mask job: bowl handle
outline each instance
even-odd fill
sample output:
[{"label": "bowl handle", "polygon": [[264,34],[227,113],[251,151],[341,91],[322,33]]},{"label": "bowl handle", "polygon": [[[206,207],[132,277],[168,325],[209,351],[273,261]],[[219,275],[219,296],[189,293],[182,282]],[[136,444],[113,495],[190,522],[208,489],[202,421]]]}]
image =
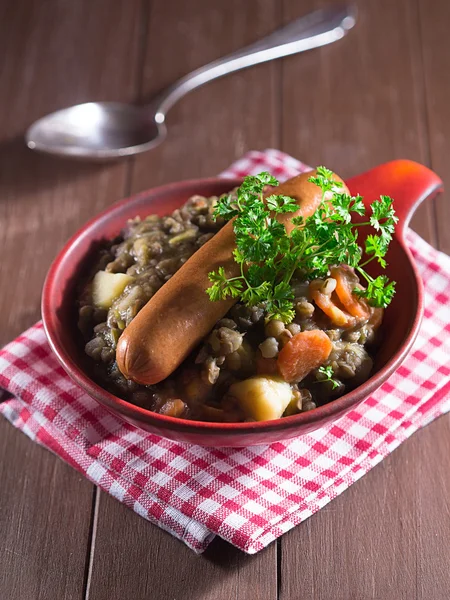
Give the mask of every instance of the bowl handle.
[{"label": "bowl handle", "polygon": [[366,201],[371,202],[382,194],[390,196],[394,199],[394,207],[399,220],[396,230],[396,236],[402,239],[404,231],[416,209],[425,199],[435,197],[443,188],[443,183],[437,174],[421,164],[408,160],[395,160],[378,166],[360,175],[354,177],[346,181],[351,193],[363,195]]}]

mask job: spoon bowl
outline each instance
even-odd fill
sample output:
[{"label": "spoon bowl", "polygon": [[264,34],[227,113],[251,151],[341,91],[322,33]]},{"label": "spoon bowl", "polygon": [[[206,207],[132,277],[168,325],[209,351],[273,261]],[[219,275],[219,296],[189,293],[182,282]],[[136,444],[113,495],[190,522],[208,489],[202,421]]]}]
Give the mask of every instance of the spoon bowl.
[{"label": "spoon bowl", "polygon": [[90,102],[77,105],[54,112],[36,121],[27,132],[27,146],[32,149],[52,154],[83,158],[108,159],[128,156],[148,150],[162,142],[166,135],[165,123],[156,123],[154,114],[149,107],[143,107],[111,102]]}]

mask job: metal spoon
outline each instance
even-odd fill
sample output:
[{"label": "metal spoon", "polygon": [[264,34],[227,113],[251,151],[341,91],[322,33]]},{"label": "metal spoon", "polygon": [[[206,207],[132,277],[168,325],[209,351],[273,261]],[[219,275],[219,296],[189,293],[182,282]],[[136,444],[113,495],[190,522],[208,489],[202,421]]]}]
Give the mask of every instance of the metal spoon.
[{"label": "metal spoon", "polygon": [[308,50],[332,43],[340,39],[356,24],[356,13],[353,8],[345,6],[317,10],[277,30],[263,39],[227,56],[212,62],[190,73],[173,84],[145,106],[136,106],[111,102],[91,102],[77,105],[51,113],[35,122],[26,133],[26,143],[30,149],[57,155],[94,159],[109,159],[133,155],[149,150],[162,142],[167,134],[165,119],[167,111],[181,98],[190,91],[212,80],[232,72],[257,64]]}]

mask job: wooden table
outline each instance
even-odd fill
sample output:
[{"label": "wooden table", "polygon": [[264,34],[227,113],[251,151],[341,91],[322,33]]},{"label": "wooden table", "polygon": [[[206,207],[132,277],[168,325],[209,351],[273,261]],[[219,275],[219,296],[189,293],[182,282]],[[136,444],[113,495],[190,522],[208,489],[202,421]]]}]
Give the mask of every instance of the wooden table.
[{"label": "wooden table", "polygon": [[[249,149],[277,147],[312,164],[325,164],[345,177],[392,158],[405,157],[430,165],[450,184],[450,52],[448,44],[449,0],[360,0],[358,28],[338,44],[235,74],[192,93],[171,111],[168,120],[170,136],[162,146],[135,159],[102,166],[62,161],[28,152],[23,145],[23,131],[37,117],[64,106],[88,100],[143,101],[188,71],[253,41],[281,24],[327,2],[314,0],[102,0],[0,2],[0,282],[1,345],[38,320],[40,292],[47,267],[66,239],[88,218],[125,195],[171,181],[216,174]],[[450,592],[450,417],[443,417],[414,436],[357,483],[313,517],[256,556],[248,557],[218,539],[202,557],[98,490],[67,465],[0,419],[0,598],[10,600],[213,599],[264,600],[313,599],[448,600]],[[450,252],[450,207],[443,196],[419,209],[412,226],[434,245]]]}]

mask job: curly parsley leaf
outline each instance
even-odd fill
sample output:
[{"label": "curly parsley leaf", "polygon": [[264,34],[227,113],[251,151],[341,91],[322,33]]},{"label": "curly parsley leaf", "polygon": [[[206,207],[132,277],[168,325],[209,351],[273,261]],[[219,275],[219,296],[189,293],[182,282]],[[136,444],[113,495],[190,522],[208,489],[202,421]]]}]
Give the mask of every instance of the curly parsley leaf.
[{"label": "curly parsley leaf", "polygon": [[363,215],[365,214],[365,209],[362,197],[360,196],[353,197],[343,193],[335,193],[333,197],[332,204],[333,213],[329,216],[334,220],[341,220],[345,223],[351,223],[352,213]]},{"label": "curly parsley leaf", "polygon": [[387,252],[388,248],[388,244],[385,239],[380,236],[371,234],[366,237],[365,244],[365,251],[367,255],[373,257],[377,259],[382,268],[386,268],[387,263],[384,258]]},{"label": "curly parsley leaf", "polygon": [[388,196],[381,195],[379,200],[374,201],[371,205],[372,214],[370,217],[370,224],[375,230],[380,232],[381,237],[387,244],[391,241],[393,233],[395,229],[395,225],[398,221],[398,218],[395,214],[392,204],[392,199]]},{"label": "curly parsley leaf", "polygon": [[276,319],[285,322],[291,322],[295,316],[295,312],[293,306],[294,295],[291,286],[286,282],[282,281],[274,287],[268,298],[266,305],[266,310],[269,319]]},{"label": "curly parsley leaf", "polygon": [[241,297],[243,302],[251,306],[261,303],[261,299],[267,297],[271,292],[271,286],[268,281],[264,281],[256,287],[252,287],[250,286],[245,289]]},{"label": "curly parsley leaf", "polygon": [[243,254],[236,248],[233,251],[233,256],[236,263],[241,264],[245,263],[245,258]]},{"label": "curly parsley leaf", "polygon": [[239,213],[239,211],[235,204],[235,202],[231,195],[226,196],[222,197],[216,206],[213,215],[213,219],[215,220],[219,217],[229,220],[235,216]]},{"label": "curly parsley leaf", "polygon": [[343,182],[335,180],[335,175],[332,171],[327,168],[323,166],[319,166],[316,170],[316,176],[310,176],[309,181],[313,183],[322,189],[323,194],[329,191],[337,191],[343,187]]},{"label": "curly parsley leaf", "polygon": [[274,194],[266,198],[266,203],[268,208],[272,211],[278,213],[285,213],[294,212],[298,210],[298,204],[293,198],[283,195],[276,195]]},{"label": "curly parsley leaf", "polygon": [[218,272],[210,272],[208,275],[209,280],[214,284],[206,290],[211,300],[216,301],[227,298],[229,296],[233,297],[238,297],[241,293],[243,289],[243,282],[238,279],[229,279],[227,278],[223,267],[219,267]]},{"label": "curly parsley leaf", "polygon": [[278,180],[274,177],[268,172],[264,171],[255,176],[261,184],[265,185],[276,186],[279,184]]},{"label": "curly parsley leaf", "polygon": [[367,289],[354,289],[353,293],[358,296],[367,299],[372,306],[379,308],[386,308],[392,300],[395,293],[395,282],[390,282],[386,275],[381,275],[374,279],[367,275],[362,269],[358,269],[360,272],[368,281]]}]

